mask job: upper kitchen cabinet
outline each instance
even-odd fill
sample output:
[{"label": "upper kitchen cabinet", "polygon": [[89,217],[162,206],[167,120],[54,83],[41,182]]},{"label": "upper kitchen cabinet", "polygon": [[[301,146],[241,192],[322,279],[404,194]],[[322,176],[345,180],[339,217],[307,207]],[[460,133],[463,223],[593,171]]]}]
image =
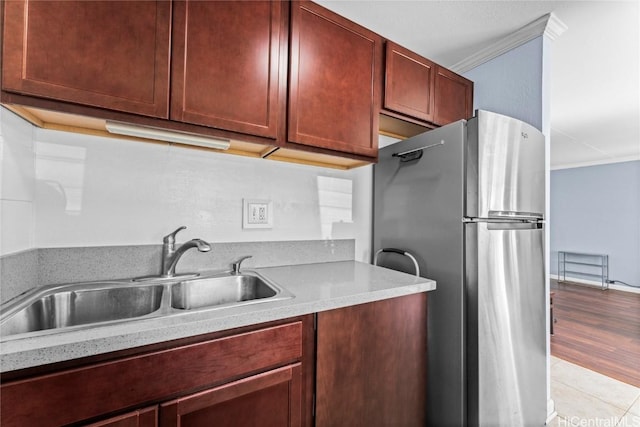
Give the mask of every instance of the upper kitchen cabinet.
[{"label": "upper kitchen cabinet", "polygon": [[435,70],[437,66],[427,59],[392,42],[386,41],[384,108],[399,113],[427,122],[433,122]]},{"label": "upper kitchen cabinet", "polygon": [[288,141],[294,143],[374,158],[377,156],[378,125],[382,84],[381,70],[382,66],[383,41],[380,36],[314,3],[303,1],[293,1],[291,9],[291,28],[289,88],[289,110]]},{"label": "upper kitchen cabinet", "polygon": [[435,93],[434,122],[438,125],[444,125],[462,119],[467,119],[473,116],[473,82],[441,66],[437,66],[437,71],[435,75]]},{"label": "upper kitchen cabinet", "polygon": [[287,23],[288,3],[278,1],[198,1],[188,0],[174,2],[174,19],[172,49],[171,106],[170,119],[175,120],[276,139],[280,134],[283,140],[285,129]]},{"label": "upper kitchen cabinet", "polygon": [[386,41],[384,101],[380,124],[380,133],[396,137],[410,137],[436,127],[461,119],[466,119],[472,117],[473,84],[472,82],[393,42]]},{"label": "upper kitchen cabinet", "polygon": [[2,87],[5,91],[149,116],[166,118],[168,114],[169,96],[169,73],[171,4],[167,1],[49,1],[14,0],[3,2],[4,9]]}]

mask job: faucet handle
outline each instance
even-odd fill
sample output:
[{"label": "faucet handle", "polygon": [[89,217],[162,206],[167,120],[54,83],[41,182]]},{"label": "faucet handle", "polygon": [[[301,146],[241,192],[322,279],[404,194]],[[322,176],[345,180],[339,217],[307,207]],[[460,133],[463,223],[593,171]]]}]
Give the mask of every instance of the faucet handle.
[{"label": "faucet handle", "polygon": [[253,257],[250,255],[246,256],[243,256],[239,258],[239,259],[232,263],[232,274],[239,274],[240,272],[240,268],[243,261]]},{"label": "faucet handle", "polygon": [[171,244],[175,243],[175,237],[178,232],[187,228],[186,226],[181,226],[171,233],[163,237],[163,243],[167,244]]}]

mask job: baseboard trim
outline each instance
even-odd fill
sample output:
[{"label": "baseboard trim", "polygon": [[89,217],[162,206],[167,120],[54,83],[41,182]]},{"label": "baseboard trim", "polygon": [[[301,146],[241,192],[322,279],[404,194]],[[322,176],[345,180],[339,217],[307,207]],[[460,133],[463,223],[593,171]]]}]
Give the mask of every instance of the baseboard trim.
[{"label": "baseboard trim", "polygon": [[[565,280],[580,285],[591,287],[595,287],[601,290],[601,282],[597,281],[593,281],[584,279],[570,277],[566,277]],[[613,290],[617,290],[625,292],[640,294],[640,288],[614,284],[608,284],[608,288]],[[549,277],[556,280],[560,281],[561,280],[558,275],[550,274]]]},{"label": "baseboard trim", "polygon": [[558,415],[556,410],[555,409],[555,404],[553,400],[554,399],[549,399],[547,403],[547,414],[546,425],[549,425],[554,418]]}]

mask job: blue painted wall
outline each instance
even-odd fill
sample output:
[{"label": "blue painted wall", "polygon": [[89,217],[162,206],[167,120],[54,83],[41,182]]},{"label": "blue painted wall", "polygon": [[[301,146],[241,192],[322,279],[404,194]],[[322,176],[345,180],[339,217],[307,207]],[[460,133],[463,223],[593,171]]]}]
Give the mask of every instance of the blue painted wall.
[{"label": "blue painted wall", "polygon": [[609,279],[623,281],[640,287],[640,161],[626,162],[551,171],[551,266],[552,273],[557,274],[557,254],[558,250],[608,254],[610,266]]},{"label": "blue painted wall", "polygon": [[543,49],[544,37],[540,36],[483,64],[478,66],[464,74],[465,77],[475,82],[474,93],[474,109],[482,109],[516,118],[532,125],[543,131]]}]

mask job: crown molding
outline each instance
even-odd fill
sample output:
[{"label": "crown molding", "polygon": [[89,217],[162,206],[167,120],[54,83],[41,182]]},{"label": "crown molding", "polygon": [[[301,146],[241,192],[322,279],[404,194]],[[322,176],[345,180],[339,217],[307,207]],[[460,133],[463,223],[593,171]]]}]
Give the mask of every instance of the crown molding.
[{"label": "crown molding", "polygon": [[495,58],[540,36],[547,36],[550,40],[554,40],[567,30],[568,27],[553,13],[549,13],[539,18],[495,43],[479,51],[465,59],[455,64],[449,68],[455,72],[461,74]]},{"label": "crown molding", "polygon": [[583,162],[565,163],[551,165],[550,170],[554,171],[559,170],[586,167],[597,166],[610,164],[627,162],[640,161],[640,154],[635,155],[620,157],[616,157]]},{"label": "crown molding", "polygon": [[550,40],[554,40],[563,34],[569,27],[563,22],[553,13],[548,13],[550,14],[546,15],[548,18],[547,24],[544,30],[543,35],[548,36]]}]

